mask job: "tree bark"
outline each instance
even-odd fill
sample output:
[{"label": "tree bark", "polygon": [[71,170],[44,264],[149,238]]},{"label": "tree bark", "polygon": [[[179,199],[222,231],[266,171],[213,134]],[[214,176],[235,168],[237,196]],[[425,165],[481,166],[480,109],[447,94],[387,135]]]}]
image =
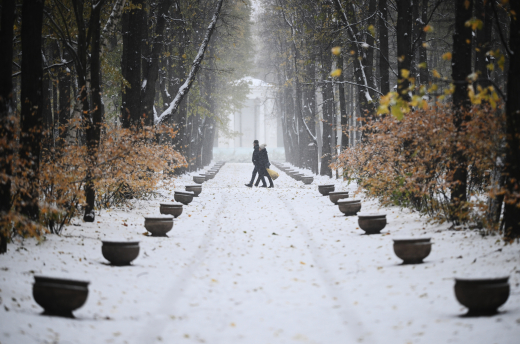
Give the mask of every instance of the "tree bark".
[{"label": "tree bark", "polygon": [[[12,116],[13,104],[13,88],[12,77],[13,45],[14,26],[16,1],[3,1],[1,10],[0,35],[0,48],[2,52],[0,55],[0,137],[6,139],[6,146],[1,147],[3,151],[0,160],[0,173],[5,175],[5,179],[0,180],[0,217],[3,217],[10,212],[12,206],[11,183],[10,178],[12,174],[12,163],[10,159],[14,153],[13,147],[14,139],[14,125]],[[0,227],[0,254],[7,252],[7,242],[10,236],[10,225]]]},{"label": "tree bark", "polygon": [[[58,86],[59,92],[59,106],[58,113],[59,135],[59,144],[63,146],[67,137],[69,120],[70,120],[71,100],[71,85],[72,81],[71,72],[68,67],[65,67],[60,70],[59,75],[59,82]],[[64,48],[63,51],[62,60],[68,61],[71,58],[68,49]]]},{"label": "tree bark", "polygon": [[21,107],[20,161],[22,168],[26,171],[29,183],[21,195],[20,212],[32,221],[38,221],[39,213],[39,195],[38,184],[43,122],[42,113],[43,106],[42,91],[43,70],[42,65],[42,29],[44,0],[25,0],[22,6],[22,23],[21,38],[22,42]]},{"label": "tree bark", "polygon": [[87,181],[85,184],[86,205],[84,215],[84,221],[93,223],[95,216],[94,212],[96,191],[94,187],[94,180],[93,170],[97,162],[97,153],[99,146],[101,137],[102,115],[103,108],[101,94],[101,65],[100,63],[101,37],[100,14],[102,6],[105,0],[100,0],[97,4],[92,6],[91,15],[91,21],[92,39],[90,56],[91,56],[90,68],[91,78],[91,84],[92,108],[91,113],[88,119],[88,124],[85,130],[86,132],[87,149],[89,157],[89,168],[87,174]]},{"label": "tree bark", "polygon": [[397,40],[398,75],[398,86],[397,90],[398,94],[403,100],[408,101],[410,100],[409,91],[410,83],[407,78],[404,78],[402,74],[404,70],[410,72],[411,68],[412,54],[412,15],[413,7],[410,0],[396,0],[397,8],[397,24],[396,31],[398,39]]},{"label": "tree bark", "polygon": [[[158,6],[157,15],[157,21],[153,38],[151,51],[146,60],[146,67],[143,71],[143,79],[144,87],[142,99],[142,111],[145,116],[145,125],[149,126],[153,125],[154,119],[154,114],[153,109],[156,90],[156,83],[159,73],[159,58],[163,50],[164,42],[164,32],[166,24],[166,15],[174,0],[162,0]],[[148,47],[150,47],[150,42],[148,42]]]},{"label": "tree bark", "polygon": [[[148,28],[144,28],[143,9],[135,8],[124,13],[122,21],[123,51],[122,56],[121,71],[123,76],[130,85],[130,87],[124,87],[122,97],[122,128],[128,128],[141,125],[141,42],[142,32]],[[145,0],[135,0],[131,2],[136,6],[144,6]]]},{"label": "tree bark", "polygon": [[349,132],[348,117],[346,108],[345,89],[344,82],[343,84],[345,72],[344,68],[344,61],[343,54],[340,54],[338,61],[338,67],[342,69],[342,72],[339,78],[339,93],[340,111],[341,137],[341,152],[349,147]]},{"label": "tree bark", "polygon": [[[421,25],[420,37],[418,43],[419,62],[420,66],[419,73],[419,78],[420,84],[425,85],[429,85],[429,68],[427,62],[427,49],[423,45],[426,41],[426,33]],[[422,12],[421,17],[422,25],[426,23],[428,19],[428,0],[422,0]]]},{"label": "tree bark", "polygon": [[[332,83],[328,82],[323,84],[322,89],[322,93],[323,103],[322,107],[323,119],[322,146],[321,166],[320,171],[320,175],[326,175],[332,178],[332,171],[330,167],[332,150],[331,143],[331,137],[333,133],[332,122],[332,98],[333,92],[332,87]],[[328,51],[322,51],[322,76],[324,80],[330,79],[329,74],[332,67],[332,60]]]},{"label": "tree bark", "polygon": [[507,122],[506,137],[507,146],[506,151],[506,161],[504,171],[506,178],[506,186],[507,192],[504,204],[504,215],[503,220],[505,235],[509,238],[520,238],[520,212],[518,208],[519,201],[518,194],[520,190],[520,97],[517,97],[520,93],[520,1],[510,1],[511,11],[516,12],[516,16],[512,16],[510,24],[510,30],[509,47],[514,51],[510,58],[508,76],[507,91],[508,97],[506,103],[506,124]]},{"label": "tree bark", "polygon": [[387,0],[379,0],[379,3],[378,3],[380,15],[379,20],[379,44],[380,48],[379,59],[380,85],[381,93],[386,94],[390,91],[390,84],[389,71],[390,67],[389,62],[389,54],[388,33],[388,29],[386,25],[387,17]]},{"label": "tree bark", "polygon": [[[463,123],[468,120],[467,113],[470,103],[467,91],[468,83],[466,79],[471,72],[471,64],[467,62],[471,60],[471,49],[472,31],[470,27],[466,27],[465,24],[472,16],[472,0],[456,0],[455,29],[453,37],[452,72],[452,78],[455,82],[455,90],[453,94],[453,106],[455,113],[455,125],[458,137],[463,135],[464,127]],[[453,160],[454,166],[451,167],[453,172],[453,186],[451,187],[450,204],[452,220],[456,223],[465,220],[464,212],[463,208],[467,199],[466,188],[467,190],[467,163],[463,148],[455,148],[453,155]]]},{"label": "tree bark", "polygon": [[[475,14],[476,18],[482,21],[483,25],[482,29],[476,30],[475,51],[476,49],[475,60],[475,71],[479,73],[479,78],[486,79],[488,78],[487,60],[486,53],[491,49],[492,21],[492,14],[491,1],[475,0]],[[479,82],[482,86],[487,86],[486,81]]]}]

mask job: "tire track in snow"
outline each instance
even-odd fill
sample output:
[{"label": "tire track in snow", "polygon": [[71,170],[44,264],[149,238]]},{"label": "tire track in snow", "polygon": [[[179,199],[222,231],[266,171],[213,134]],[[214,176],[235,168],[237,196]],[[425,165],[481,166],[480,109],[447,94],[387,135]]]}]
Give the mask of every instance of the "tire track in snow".
[{"label": "tire track in snow", "polygon": [[364,343],[377,343],[371,331],[363,327],[359,322],[359,317],[356,316],[356,312],[347,307],[353,303],[348,301],[347,297],[342,293],[337,290],[332,282],[331,269],[328,268],[326,260],[321,257],[317,246],[311,232],[303,222],[302,222],[291,204],[282,198],[281,198],[277,192],[277,196],[285,206],[292,219],[302,231],[307,240],[307,247],[312,257],[315,262],[321,277],[325,283],[328,293],[333,297],[340,301],[339,303],[342,305],[342,309],[335,309],[345,321],[345,323],[354,334],[357,340]]},{"label": "tire track in snow", "polygon": [[164,294],[163,301],[161,305],[147,322],[146,326],[139,329],[141,334],[135,337],[134,343],[138,344],[147,343],[153,343],[159,341],[158,337],[163,331],[170,319],[168,315],[175,306],[176,302],[180,299],[184,292],[189,281],[194,273],[203,261],[209,247],[219,226],[221,225],[219,216],[223,211],[227,204],[227,197],[221,196],[222,202],[215,212],[211,220],[194,256],[192,257],[191,262],[176,279],[170,280],[170,289]]}]

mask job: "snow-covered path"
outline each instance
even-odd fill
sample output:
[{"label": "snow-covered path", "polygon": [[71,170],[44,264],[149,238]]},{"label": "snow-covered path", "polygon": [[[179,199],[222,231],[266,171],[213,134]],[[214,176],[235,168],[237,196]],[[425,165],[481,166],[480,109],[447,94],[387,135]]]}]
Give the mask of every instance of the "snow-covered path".
[{"label": "snow-covered path", "polygon": [[[0,343],[266,343],[468,343],[517,343],[520,332],[520,257],[518,244],[505,246],[495,237],[482,237],[476,232],[447,230],[445,226],[426,225],[416,214],[394,208],[380,209],[388,214],[388,224],[382,235],[366,236],[357,227],[357,217],[344,217],[329,200],[318,193],[316,184],[336,183],[336,190],[354,190],[344,182],[318,176],[312,186],[305,186],[280,172],[275,189],[246,188],[253,165],[227,163],[213,180],[204,183],[202,195],[184,209],[167,238],[143,237],[142,215],[158,214],[158,202],[172,199],[173,190],[163,190],[161,199],[136,202],[133,208],[101,213],[96,223],[69,227],[63,237],[49,236],[39,246],[31,240],[10,245],[8,254],[0,256]],[[495,317],[461,318],[465,311],[453,297],[453,276],[510,274],[511,297]],[[40,316],[41,308],[31,299],[33,273],[91,280],[87,304],[75,312],[76,320]],[[425,264],[403,266],[393,253],[391,239],[406,236],[430,236],[435,244]],[[130,267],[113,267],[106,265],[101,253],[99,239],[137,239],[141,241],[141,254]],[[191,176],[183,176],[176,183],[176,190],[192,183]],[[363,211],[379,211],[375,201],[363,201]]]}]

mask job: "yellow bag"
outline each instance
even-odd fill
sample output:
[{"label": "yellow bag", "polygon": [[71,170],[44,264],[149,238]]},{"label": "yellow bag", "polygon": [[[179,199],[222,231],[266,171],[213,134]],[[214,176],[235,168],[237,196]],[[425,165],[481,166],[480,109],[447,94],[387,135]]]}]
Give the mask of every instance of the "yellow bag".
[{"label": "yellow bag", "polygon": [[276,171],[269,169],[267,169],[267,171],[269,174],[272,180],[276,180],[279,176],[279,175]]}]

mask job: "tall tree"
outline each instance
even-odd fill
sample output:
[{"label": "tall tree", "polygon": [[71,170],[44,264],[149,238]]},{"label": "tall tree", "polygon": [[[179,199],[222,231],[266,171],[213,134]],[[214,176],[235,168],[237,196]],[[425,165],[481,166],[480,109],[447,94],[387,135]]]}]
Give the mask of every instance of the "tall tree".
[{"label": "tall tree", "polygon": [[396,0],[397,8],[397,22],[396,33],[398,38],[397,41],[398,76],[398,85],[397,89],[399,97],[406,101],[410,101],[409,91],[410,83],[408,80],[407,76],[411,69],[412,57],[412,22],[413,6],[410,0]]},{"label": "tall tree", "polygon": [[147,29],[144,22],[144,8],[145,0],[133,0],[128,9],[124,11],[122,18],[123,51],[122,55],[121,70],[123,76],[129,84],[129,87],[124,87],[122,98],[122,107],[121,112],[122,126],[127,129],[135,125],[139,126],[142,118],[141,105],[141,65],[142,35]]},{"label": "tall tree", "polygon": [[[457,135],[463,135],[464,129],[463,123],[468,120],[468,116],[467,112],[470,105],[470,101],[467,91],[468,84],[467,77],[471,72],[471,57],[471,53],[472,32],[471,27],[465,25],[472,17],[473,4],[472,0],[457,0],[455,6],[455,27],[453,37],[452,72],[452,78],[455,85],[455,90],[453,94],[453,106],[455,113],[455,120],[454,124],[457,130]],[[458,223],[461,209],[467,200],[467,163],[463,147],[454,147],[455,150],[453,158],[454,166],[452,167],[453,175],[453,185],[451,188],[451,208],[453,220]]]},{"label": "tall tree", "polygon": [[159,58],[163,50],[165,44],[164,39],[164,33],[166,25],[166,15],[174,0],[161,0],[158,4],[155,17],[156,21],[155,30],[152,35],[152,39],[146,42],[149,50],[151,46],[151,50],[150,53],[145,60],[146,66],[143,71],[143,83],[142,110],[145,117],[145,124],[150,126],[153,125],[154,119],[153,105],[156,92],[156,83],[159,73]]},{"label": "tall tree", "polygon": [[29,183],[21,193],[22,202],[20,208],[20,212],[31,220],[37,221],[39,216],[39,191],[38,187],[42,132],[42,111],[43,107],[42,90],[43,71],[42,64],[42,29],[44,0],[24,0],[22,7],[22,20],[21,39],[22,43],[21,106],[21,111],[20,162],[27,173]]},{"label": "tall tree", "polygon": [[520,191],[520,97],[518,97],[520,91],[520,1],[511,1],[510,4],[511,19],[510,26],[509,49],[511,52],[509,56],[510,60],[508,74],[507,89],[508,97],[506,103],[506,143],[506,161],[504,171],[506,178],[506,188],[508,192],[505,199],[503,223],[504,222],[505,235],[511,238],[516,238],[520,237],[520,212],[518,208],[519,200],[518,194]]},{"label": "tall tree", "polygon": [[[12,157],[14,153],[12,145],[14,141],[14,125],[12,117],[13,97],[12,69],[13,55],[13,42],[16,1],[3,1],[1,10],[0,35],[0,49],[2,49],[0,56],[0,138],[2,139],[0,149],[2,150],[0,160],[0,174],[2,177],[0,181],[0,216],[2,218],[10,212],[12,206],[11,197],[11,183],[10,178],[12,174]],[[7,225],[4,227],[0,227],[0,254],[6,252],[7,248],[8,232],[11,228]]]},{"label": "tall tree", "polygon": [[379,0],[378,4],[379,14],[379,45],[380,49],[379,54],[379,63],[380,85],[381,93],[386,94],[390,91],[390,86],[389,71],[390,67],[389,60],[389,51],[387,19],[387,0]]}]

